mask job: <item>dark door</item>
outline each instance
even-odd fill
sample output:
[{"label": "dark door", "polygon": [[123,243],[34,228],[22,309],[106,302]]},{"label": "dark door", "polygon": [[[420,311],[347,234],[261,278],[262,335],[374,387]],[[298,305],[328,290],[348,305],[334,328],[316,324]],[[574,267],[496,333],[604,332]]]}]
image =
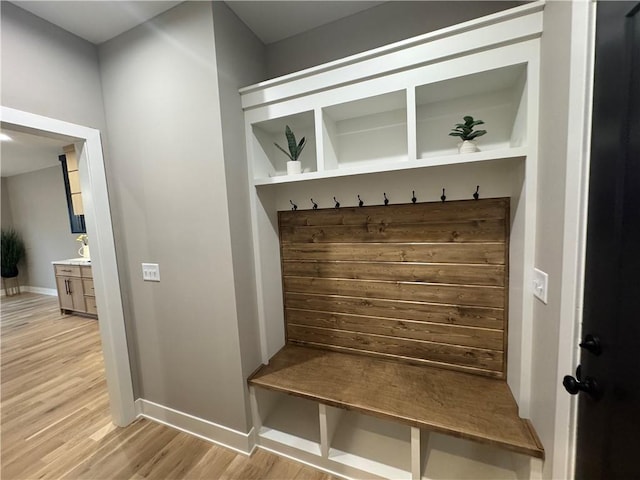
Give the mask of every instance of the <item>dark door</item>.
[{"label": "dark door", "polygon": [[[640,21],[640,2],[600,1],[597,5],[595,73],[587,235],[587,250],[580,383],[573,387],[594,390],[593,394],[583,391],[579,392],[576,467],[576,479],[640,479]],[[598,339],[602,350],[598,355]],[[593,336],[585,340],[587,333]]]}]

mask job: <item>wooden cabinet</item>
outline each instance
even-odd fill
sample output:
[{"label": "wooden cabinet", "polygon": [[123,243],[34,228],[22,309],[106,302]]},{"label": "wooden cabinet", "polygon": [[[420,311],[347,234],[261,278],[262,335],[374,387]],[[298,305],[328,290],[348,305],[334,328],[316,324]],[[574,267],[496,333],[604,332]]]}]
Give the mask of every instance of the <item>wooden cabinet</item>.
[{"label": "wooden cabinet", "polygon": [[76,265],[64,263],[54,264],[54,269],[60,307],[62,313],[79,313],[97,316],[97,312],[91,267],[83,265]]}]

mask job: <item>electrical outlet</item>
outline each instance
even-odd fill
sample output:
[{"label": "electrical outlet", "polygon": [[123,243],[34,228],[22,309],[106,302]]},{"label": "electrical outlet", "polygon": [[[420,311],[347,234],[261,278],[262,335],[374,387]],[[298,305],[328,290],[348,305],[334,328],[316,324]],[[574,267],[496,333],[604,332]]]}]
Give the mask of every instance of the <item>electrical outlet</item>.
[{"label": "electrical outlet", "polygon": [[548,274],[536,268],[534,268],[533,288],[533,292],[536,297],[540,299],[543,303],[547,304],[548,282]]},{"label": "electrical outlet", "polygon": [[143,280],[146,281],[160,282],[159,264],[147,263],[142,263]]}]

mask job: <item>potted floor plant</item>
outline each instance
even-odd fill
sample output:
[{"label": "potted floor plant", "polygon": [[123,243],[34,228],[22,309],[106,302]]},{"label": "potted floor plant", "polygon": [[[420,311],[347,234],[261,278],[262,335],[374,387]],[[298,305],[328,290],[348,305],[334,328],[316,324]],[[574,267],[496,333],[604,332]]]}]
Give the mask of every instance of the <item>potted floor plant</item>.
[{"label": "potted floor plant", "polygon": [[18,232],[12,228],[2,229],[0,235],[0,271],[2,278],[12,278],[18,276],[18,264],[26,258],[26,250],[24,242],[22,238]]},{"label": "potted floor plant", "polygon": [[273,144],[291,159],[287,163],[287,174],[300,174],[302,171],[301,163],[298,159],[302,151],[306,144],[306,140],[304,136],[298,143],[294,134],[288,125],[285,127],[285,134],[288,145],[288,152],[282,147],[276,143]]},{"label": "potted floor plant", "polygon": [[449,134],[451,136],[456,136],[461,138],[462,142],[459,147],[459,153],[471,153],[479,151],[475,141],[476,138],[486,134],[486,130],[474,130],[474,127],[484,124],[484,121],[480,120],[476,120],[471,116],[463,116],[464,123],[457,123]]}]

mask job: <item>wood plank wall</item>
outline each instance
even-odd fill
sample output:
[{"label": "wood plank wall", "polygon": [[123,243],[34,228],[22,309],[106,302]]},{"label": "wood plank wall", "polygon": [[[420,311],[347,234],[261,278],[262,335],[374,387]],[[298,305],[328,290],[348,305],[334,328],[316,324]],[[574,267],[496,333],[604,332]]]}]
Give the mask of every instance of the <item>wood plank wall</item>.
[{"label": "wood plank wall", "polygon": [[506,378],[509,219],[509,198],[493,199],[279,212],[279,218],[286,332],[288,342],[447,368],[498,378]]}]

